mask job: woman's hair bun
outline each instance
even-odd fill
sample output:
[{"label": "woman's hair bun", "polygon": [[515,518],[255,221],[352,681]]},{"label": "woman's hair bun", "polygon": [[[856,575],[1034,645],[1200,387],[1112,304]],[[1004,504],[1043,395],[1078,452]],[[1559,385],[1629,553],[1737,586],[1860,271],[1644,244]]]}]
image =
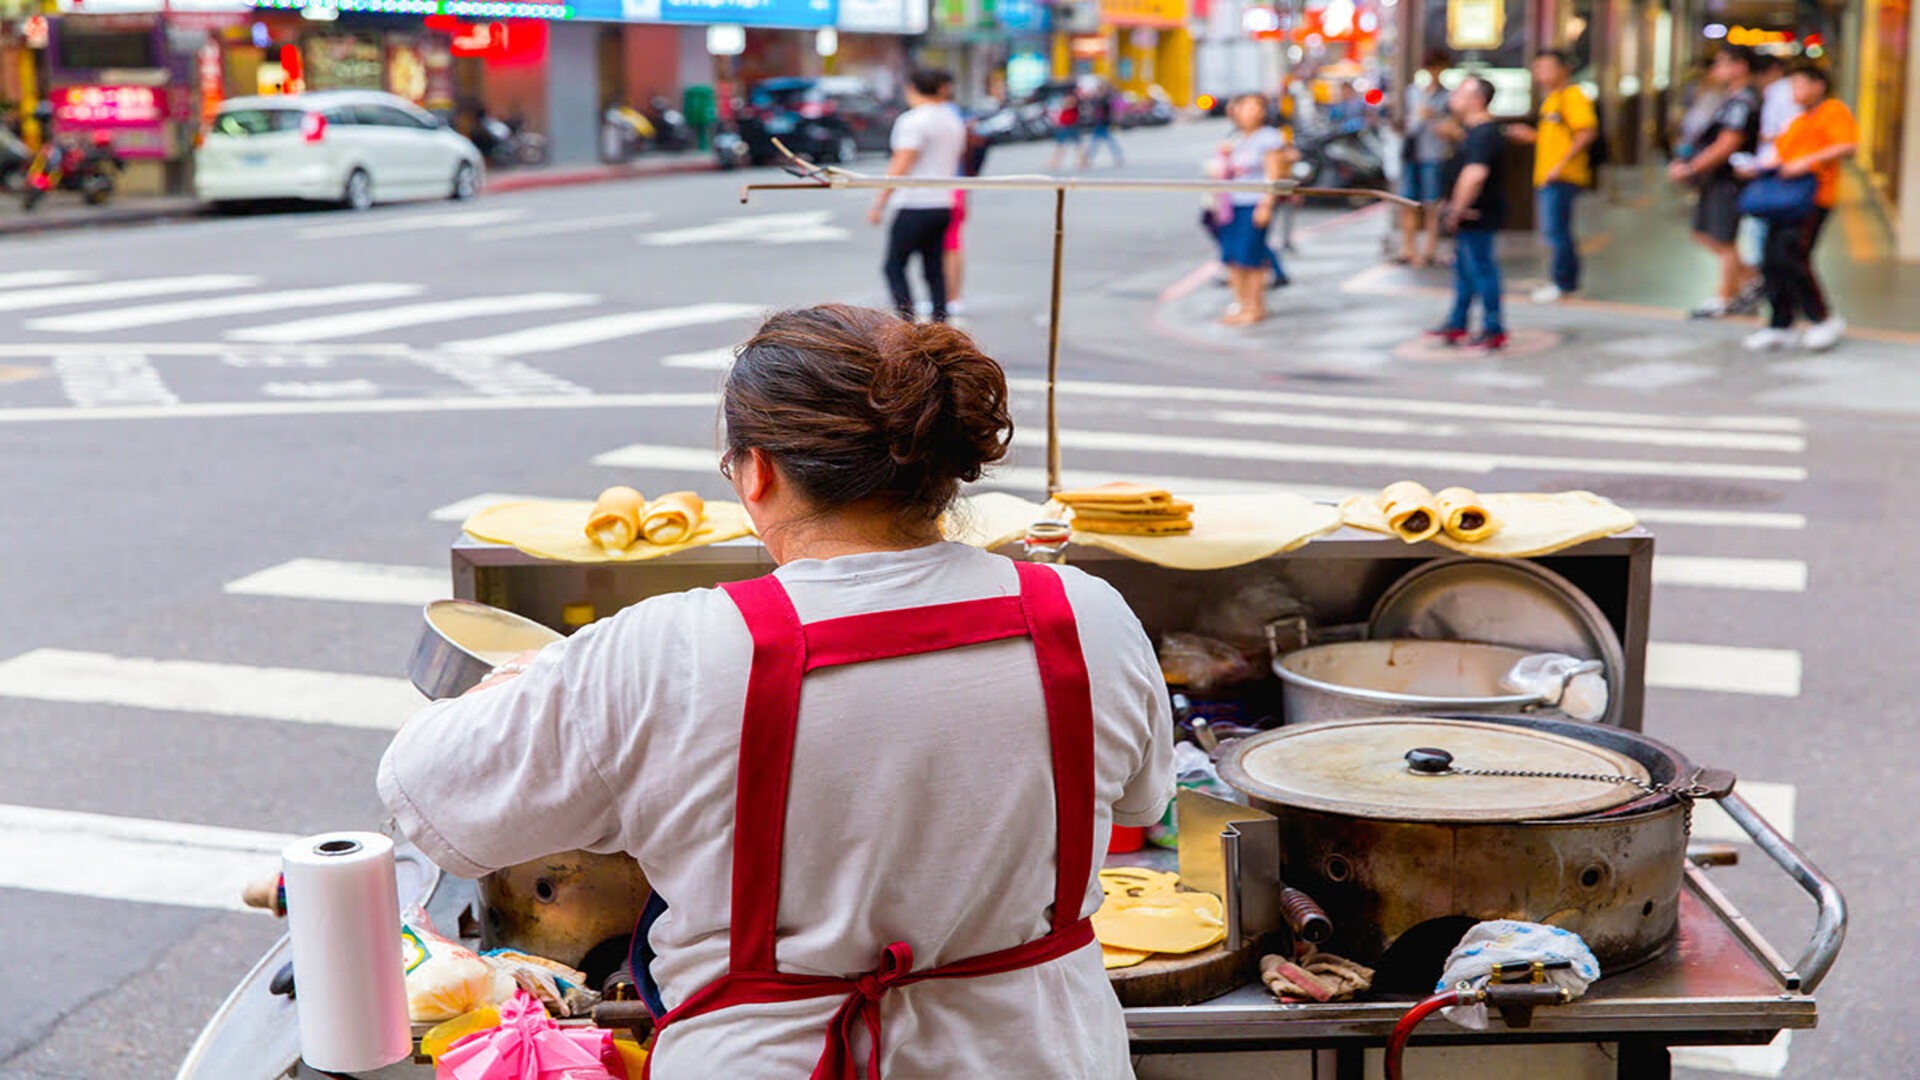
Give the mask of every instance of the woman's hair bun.
[{"label": "woman's hair bun", "polygon": [[812,501],[825,510],[874,499],[901,513],[936,518],[953,501],[961,484],[978,480],[986,467],[1005,457],[1012,433],[1005,373],[967,334],[947,324],[917,325],[875,310],[841,305],[824,305],[774,314],[741,349],[727,384],[723,406],[731,452],[757,448],[769,454]]}]

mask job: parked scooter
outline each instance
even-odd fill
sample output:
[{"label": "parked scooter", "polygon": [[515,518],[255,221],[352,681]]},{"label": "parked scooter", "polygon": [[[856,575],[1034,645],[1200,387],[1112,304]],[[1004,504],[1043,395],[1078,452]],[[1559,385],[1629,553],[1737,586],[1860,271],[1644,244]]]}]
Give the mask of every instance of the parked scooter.
[{"label": "parked scooter", "polygon": [[20,189],[34,155],[25,142],[9,128],[0,124],[0,190],[15,191]]},{"label": "parked scooter", "polygon": [[644,152],[656,138],[657,129],[647,116],[623,104],[615,103],[604,112],[601,133],[601,155],[603,162],[614,163],[628,161]]},{"label": "parked scooter", "polygon": [[653,148],[665,151],[686,151],[694,148],[697,143],[696,134],[682,111],[674,107],[668,98],[662,95],[654,95],[650,100],[648,110],[645,115],[653,130],[651,141]]},{"label": "parked scooter", "polygon": [[48,141],[27,167],[22,203],[23,210],[32,211],[51,190],[76,191],[88,205],[102,205],[110,199],[116,187],[115,175],[124,170],[124,162],[113,149],[107,132],[96,132],[90,140],[74,135],[60,136]]},{"label": "parked scooter", "polygon": [[548,160],[549,150],[547,136],[526,130],[522,121],[503,121],[490,115],[482,114],[476,118],[472,140],[488,162],[493,165],[542,165]]}]

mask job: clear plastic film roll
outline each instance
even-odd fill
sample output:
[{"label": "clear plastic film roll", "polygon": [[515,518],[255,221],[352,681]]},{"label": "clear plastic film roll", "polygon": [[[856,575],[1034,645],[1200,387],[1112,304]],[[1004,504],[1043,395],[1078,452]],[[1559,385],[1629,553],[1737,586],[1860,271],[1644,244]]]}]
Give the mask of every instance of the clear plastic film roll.
[{"label": "clear plastic film roll", "polygon": [[392,840],[383,835],[365,832],[339,832],[308,837],[291,843],[282,854],[303,1060],[314,1069],[334,1073],[354,1073],[379,1069],[410,1056],[413,1049],[403,974],[399,911]]}]

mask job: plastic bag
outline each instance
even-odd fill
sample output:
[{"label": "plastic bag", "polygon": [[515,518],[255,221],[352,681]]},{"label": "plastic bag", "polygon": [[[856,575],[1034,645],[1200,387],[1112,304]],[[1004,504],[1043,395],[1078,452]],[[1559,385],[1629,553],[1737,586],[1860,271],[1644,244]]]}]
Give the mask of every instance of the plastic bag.
[{"label": "plastic bag", "polygon": [[[1242,801],[1243,797],[1221,780],[1207,752],[1190,743],[1180,742],[1173,746],[1177,789],[1193,790],[1231,801]],[[1146,838],[1149,843],[1161,848],[1174,849],[1178,846],[1176,802],[1170,802],[1160,822],[1147,828]]]},{"label": "plastic bag", "polygon": [[409,1016],[415,1022],[435,1023],[451,1019],[510,997],[515,989],[510,975],[497,993],[495,969],[470,949],[440,935],[424,912],[415,908],[403,917],[402,952]]},{"label": "plastic bag", "polygon": [[537,1000],[522,991],[499,1007],[500,1026],[469,1035],[444,1052],[435,1063],[435,1080],[608,1080],[627,1073],[613,1043],[613,1033],[605,1029],[576,1027],[560,1029]]},{"label": "plastic bag", "polygon": [[1600,721],[1608,711],[1609,691],[1603,674],[1595,670],[1572,674],[1593,662],[1558,653],[1542,653],[1521,658],[1501,679],[1502,687],[1512,693],[1535,695],[1573,719],[1589,722]]},{"label": "plastic bag", "polygon": [[1224,641],[1194,633],[1170,632],[1163,637],[1159,651],[1159,658],[1163,676],[1169,686],[1203,692],[1256,680],[1263,674],[1257,664],[1242,650]]},{"label": "plastic bag", "polygon": [[[1496,920],[1475,925],[1449,955],[1435,991],[1483,987],[1490,981],[1493,965],[1523,967],[1537,960],[1549,963],[1567,962],[1570,966],[1550,969],[1544,973],[1547,980],[1577,998],[1601,975],[1597,961],[1580,936],[1561,928],[1514,920]],[[1473,1030],[1484,1030],[1488,1027],[1485,1003],[1468,1006],[1450,1006],[1441,1012],[1451,1022]]]},{"label": "plastic bag", "polygon": [[515,989],[529,993],[546,1006],[553,1015],[562,1018],[584,1015],[600,1000],[600,995],[586,987],[587,975],[555,961],[514,950],[501,948],[487,951],[480,958],[495,970],[496,993],[503,988],[500,979],[509,980],[501,999],[510,998]]}]

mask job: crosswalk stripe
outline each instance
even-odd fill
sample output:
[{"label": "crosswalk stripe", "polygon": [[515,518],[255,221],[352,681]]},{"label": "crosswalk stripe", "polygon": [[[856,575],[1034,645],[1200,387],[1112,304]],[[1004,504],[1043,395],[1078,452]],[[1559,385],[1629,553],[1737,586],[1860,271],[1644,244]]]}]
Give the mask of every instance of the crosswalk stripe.
[{"label": "crosswalk stripe", "polygon": [[[1360,490],[1356,488],[1273,481],[1252,481],[1191,476],[1093,470],[1069,466],[1063,470],[1063,480],[1075,487],[1131,480],[1188,494],[1245,492],[1252,493],[1283,491],[1319,501],[1336,503]],[[1803,514],[1732,511],[1702,511],[1666,508],[1633,508],[1642,523],[1798,531],[1807,525]],[[703,472],[713,470],[719,451],[708,448],[634,443],[593,457],[592,464],[608,467]],[[1046,492],[1046,470],[1036,467],[1005,465],[992,468],[977,488],[1039,494]]]},{"label": "crosswalk stripe", "polygon": [[310,558],[297,558],[245,576],[223,586],[227,594],[419,606],[451,595],[450,574],[443,568],[363,563]]},{"label": "crosswalk stripe", "polygon": [[516,220],[525,216],[526,210],[509,208],[495,208],[478,210],[423,212],[402,215],[387,211],[374,215],[370,219],[304,227],[297,234],[302,239],[326,239],[388,234],[398,232],[492,226]]},{"label": "crosswalk stripe", "polygon": [[738,319],[758,314],[762,308],[745,304],[714,302],[678,307],[608,315],[448,343],[442,347],[449,352],[465,351],[509,356],[548,352],[655,332]]},{"label": "crosswalk stripe", "polygon": [[735,350],[730,347],[669,355],[661,360],[661,366],[710,370],[725,370],[731,366],[735,357]]},{"label": "crosswalk stripe", "polygon": [[171,420],[319,415],[404,415],[449,412],[476,412],[658,408],[713,408],[718,401],[715,393],[642,393],[583,395],[538,394],[512,397],[465,396],[447,397],[381,398],[370,400],[331,400],[192,402],[173,405],[0,408],[0,424],[47,423],[114,420]]},{"label": "crosswalk stripe", "polygon": [[[1797,807],[1797,787],[1792,784],[1752,780],[1740,778],[1735,789],[1758,813],[1788,840],[1793,840]],[[1742,842],[1751,839],[1713,800],[1702,800],[1695,803],[1691,839],[1705,842]]]},{"label": "crosswalk stripe", "polygon": [[0,293],[0,311],[22,310],[71,304],[109,304],[119,301],[179,293],[210,292],[242,289],[256,284],[258,279],[248,275],[224,274],[202,274],[183,276],[55,286]]},{"label": "crosswalk stripe", "polygon": [[1808,582],[1808,565],[1801,560],[1657,555],[1653,567],[1654,585],[1712,587],[1800,593],[1806,590]]},{"label": "crosswalk stripe", "polygon": [[[1666,427],[1688,430],[1717,429],[1793,432],[1805,431],[1804,420],[1781,416],[1704,416],[1567,409],[1544,405],[1500,405],[1344,395],[1168,385],[1062,380],[1058,387],[1065,398],[1216,402],[1242,407],[1253,404],[1430,416],[1451,420],[1474,418],[1556,423]],[[1009,379],[1010,385],[1020,389],[1045,390],[1044,379]]]},{"label": "crosswalk stripe", "polygon": [[1781,649],[1666,642],[1653,642],[1648,644],[1645,683],[1648,688],[1692,690],[1792,698],[1800,696],[1802,686],[1802,660],[1800,652]]},{"label": "crosswalk stripe", "polygon": [[166,385],[146,357],[137,354],[118,353],[96,356],[72,355],[58,357],[53,366],[68,400],[83,410],[107,407],[170,407],[177,404],[178,398]]},{"label": "crosswalk stripe", "polygon": [[528,237],[590,231],[649,223],[658,216],[653,212],[641,211],[629,213],[583,218],[536,221],[474,230],[467,234],[469,239],[481,242],[490,242]]},{"label": "crosswalk stripe", "polygon": [[136,306],[33,319],[25,324],[32,330],[76,333],[110,331],[235,315],[276,312],[289,309],[399,299],[423,292],[422,286],[397,283],[367,283],[330,287],[247,294]]},{"label": "crosswalk stripe", "polygon": [[1792,1030],[1782,1030],[1769,1044],[1758,1046],[1673,1047],[1670,1062],[1675,1068],[1693,1071],[1716,1072],[1768,1080],[1782,1076],[1788,1067]]},{"label": "crosswalk stripe", "polygon": [[393,731],[425,702],[405,679],[317,671],[192,661],[118,657],[100,653],[39,648],[0,662],[0,697],[119,706]]},{"label": "crosswalk stripe", "polygon": [[1660,428],[1496,421],[1467,424],[1444,422],[1431,423],[1298,412],[1223,410],[1199,413],[1179,410],[1151,410],[1148,415],[1160,419],[1205,419],[1218,424],[1245,427],[1275,427],[1413,435],[1434,438],[1484,438],[1488,436],[1517,436],[1532,439],[1630,443],[1654,446],[1799,453],[1806,449],[1806,439],[1800,435],[1737,431],[1683,430]]},{"label": "crosswalk stripe", "polygon": [[26,288],[62,284],[92,279],[94,274],[84,271],[58,270],[41,270],[6,273],[0,273],[0,289]]},{"label": "crosswalk stripe", "polygon": [[[1411,447],[1367,447],[1321,444],[1267,442],[1255,440],[1118,431],[1073,429],[1060,431],[1061,444],[1069,449],[1166,454],[1230,460],[1290,462],[1362,467],[1383,466],[1404,469],[1450,470],[1470,474],[1487,474],[1502,470],[1709,478],[1796,482],[1806,479],[1806,469],[1795,466],[1545,456],[1437,450]],[[1038,449],[1046,445],[1043,432],[1017,430],[1014,445]]]},{"label": "crosswalk stripe", "polygon": [[563,309],[597,303],[600,297],[590,294],[540,292],[506,296],[474,297],[412,304],[366,311],[351,311],[236,330],[225,335],[231,340],[258,342],[302,342],[342,338],[404,327],[502,315]]},{"label": "crosswalk stripe", "polygon": [[273,873],[294,835],[16,805],[0,805],[0,887],[113,900],[244,911],[240,893],[247,882]]},{"label": "crosswalk stripe", "polygon": [[516,397],[535,395],[590,396],[592,391],[568,380],[512,359],[488,355],[466,355],[431,351],[411,358],[414,363],[458,382],[483,396]]}]

